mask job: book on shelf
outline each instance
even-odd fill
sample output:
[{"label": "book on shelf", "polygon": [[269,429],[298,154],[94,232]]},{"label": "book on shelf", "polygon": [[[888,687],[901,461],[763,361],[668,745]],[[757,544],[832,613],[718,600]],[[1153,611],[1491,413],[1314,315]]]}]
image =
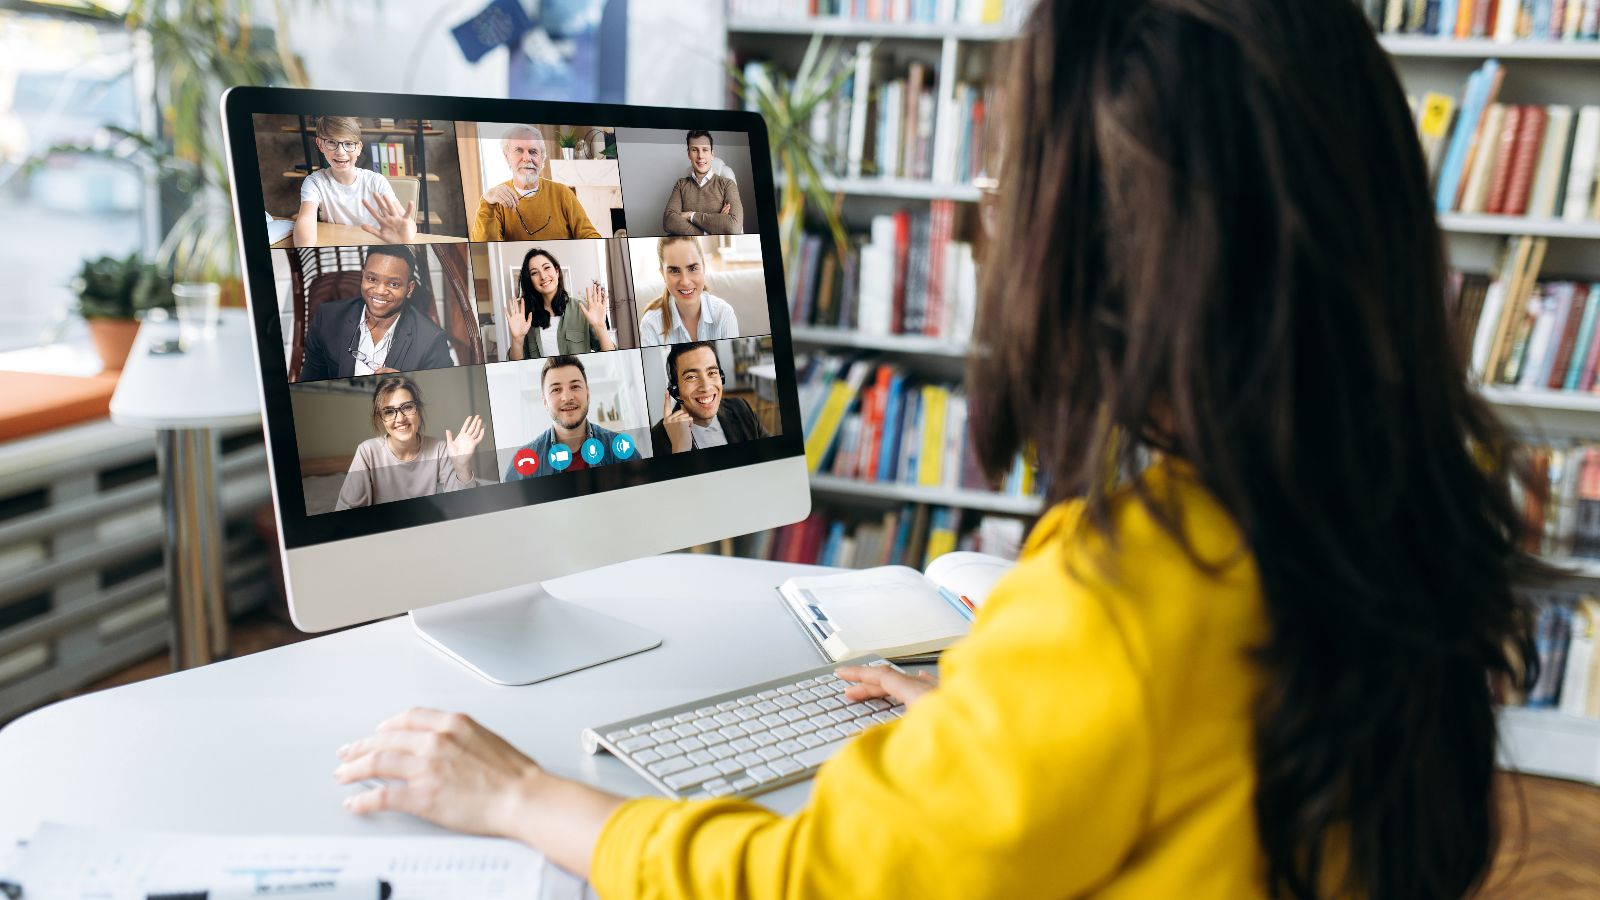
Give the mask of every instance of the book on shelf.
[{"label": "book on shelf", "polygon": [[979,553],[948,550],[936,555],[931,549],[924,572],[907,566],[891,565],[838,574],[790,578],[778,587],[778,598],[825,659],[837,662],[872,653],[903,662],[936,660],[939,653],[966,634],[972,619],[996,583],[1013,566],[1014,560]]},{"label": "book on shelf", "polygon": [[[1002,87],[965,80],[953,80],[948,96],[941,96],[938,66],[917,56],[905,56],[864,40],[855,44],[852,71],[839,91],[817,103],[806,126],[817,151],[814,161],[819,171],[839,177],[922,180],[945,184],[963,184],[988,175],[989,149],[984,128]],[[746,83],[768,82],[781,91],[786,90],[793,73],[777,63],[763,59],[740,59],[734,53],[734,64],[740,69]],[[752,101],[745,100],[745,109],[753,109]]]},{"label": "book on shelf", "polygon": [[1533,634],[1538,670],[1534,683],[1525,689],[1506,689],[1500,698],[1505,705],[1557,711],[1566,715],[1600,719],[1600,653],[1596,652],[1595,642],[1600,636],[1600,599],[1593,595],[1541,590],[1529,596],[1534,611]]},{"label": "book on shelf", "polygon": [[1018,498],[1038,494],[1036,471],[1018,455],[1000,486],[988,484],[969,441],[968,408],[964,390],[956,384],[918,378],[893,363],[869,354],[849,358],[834,354],[815,354],[798,360],[800,402],[804,421],[807,463],[811,472],[865,482],[950,490],[991,491]]},{"label": "book on shelf", "polygon": [[[1511,104],[1498,100],[1506,69],[1492,58],[1470,75],[1458,103],[1446,95],[1431,93],[1412,99],[1418,134],[1433,183],[1437,213],[1490,214],[1572,222],[1600,221],[1600,194],[1597,190],[1597,160],[1600,156],[1600,105],[1583,106]],[[1460,107],[1450,125],[1452,108]]]},{"label": "book on shelf", "polygon": [[1032,4],[1023,0],[729,0],[728,13],[731,19],[768,20],[778,19],[789,20],[827,19],[875,23],[961,25],[972,26],[1016,23]]},{"label": "book on shelf", "polygon": [[1495,274],[1454,276],[1454,308],[1463,346],[1469,349],[1472,373],[1484,384],[1520,388],[1595,393],[1600,354],[1600,330],[1596,327],[1600,309],[1600,282],[1565,280],[1542,281],[1537,278],[1549,242],[1544,238],[1523,237],[1508,241],[1506,259]]},{"label": "book on shelf", "polygon": [[1361,5],[1369,21],[1382,34],[1408,34],[1460,39],[1488,39],[1504,43],[1520,41],[1570,41],[1593,40],[1600,35],[1600,0],[1354,0]]},{"label": "book on shelf", "polygon": [[1013,560],[1019,556],[1026,534],[1025,522],[1015,516],[981,513],[945,506],[905,503],[884,511],[841,509],[815,510],[806,520],[772,530],[744,536],[704,548],[716,553],[785,562],[848,568],[867,568],[899,564],[918,569],[948,552],[971,551]]},{"label": "book on shelf", "polygon": [[978,271],[971,243],[954,238],[955,202],[946,200],[931,201],[925,210],[904,210],[874,217],[867,233],[851,235],[842,255],[831,236],[812,234],[803,239],[794,265],[788,270],[793,325],[840,328],[875,336],[920,335],[962,345],[970,339],[977,305]]}]

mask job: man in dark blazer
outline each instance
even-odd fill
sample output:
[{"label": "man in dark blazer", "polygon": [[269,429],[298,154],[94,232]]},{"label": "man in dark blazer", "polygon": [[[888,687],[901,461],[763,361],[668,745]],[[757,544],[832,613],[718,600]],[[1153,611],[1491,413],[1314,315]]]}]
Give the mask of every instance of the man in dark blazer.
[{"label": "man in dark blazer", "polygon": [[723,397],[723,377],[714,346],[709,342],[693,342],[673,345],[666,356],[667,392],[664,398],[662,419],[650,431],[655,454],[673,453],[743,442],[768,436],[750,406],[741,399]]},{"label": "man in dark blazer", "polygon": [[454,366],[445,332],[407,303],[416,287],[415,261],[406,247],[380,245],[369,248],[363,265],[360,297],[323,303],[318,309],[308,330],[299,382],[372,374],[405,372]]}]

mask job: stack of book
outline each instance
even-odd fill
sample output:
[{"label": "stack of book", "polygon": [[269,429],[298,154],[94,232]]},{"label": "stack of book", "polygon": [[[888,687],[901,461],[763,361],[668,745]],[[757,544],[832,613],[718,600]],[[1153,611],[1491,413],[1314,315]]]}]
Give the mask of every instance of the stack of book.
[{"label": "stack of book", "polygon": [[1015,21],[1032,4],[1023,0],[729,0],[728,12],[731,19],[802,19],[825,18],[867,22],[960,25],[998,24]]},{"label": "stack of book", "polygon": [[1530,445],[1526,449],[1535,484],[1531,491],[1514,482],[1513,487],[1528,527],[1523,551],[1558,560],[1567,559],[1600,559],[1600,441],[1571,440]]},{"label": "stack of book", "polygon": [[1600,313],[1600,282],[1537,280],[1548,245],[1547,238],[1522,237],[1508,242],[1506,260],[1495,276],[1461,275],[1457,316],[1468,344],[1473,373],[1484,383],[1526,388],[1599,393],[1600,339],[1596,326]]},{"label": "stack of book", "polygon": [[912,334],[938,338],[960,346],[971,337],[977,300],[978,272],[971,244],[952,238],[955,202],[937,199],[921,210],[905,210],[873,217],[869,234],[852,236],[842,255],[829,235],[810,235],[802,242],[796,262],[788,269],[792,322],[797,325],[846,328],[868,335]]},{"label": "stack of book", "polygon": [[898,564],[920,569],[931,560],[954,550],[978,551],[1009,559],[1017,558],[1026,532],[1023,520],[1006,516],[966,514],[950,507],[908,504],[875,517],[831,518],[817,511],[802,522],[749,536],[739,548],[743,556],[789,562],[859,568]]},{"label": "stack of book", "polygon": [[1600,598],[1590,595],[1542,592],[1531,597],[1535,610],[1534,636],[1539,668],[1537,680],[1526,692],[1512,691],[1500,698],[1508,705],[1555,710],[1573,716],[1600,718],[1600,653],[1596,652],[1595,642],[1600,636]]},{"label": "stack of book", "polygon": [[[834,354],[820,354],[799,359],[800,400],[805,430],[805,446],[809,471],[862,481],[932,488],[988,491],[995,487],[985,479],[969,441],[966,394],[958,385],[918,379],[892,363],[872,356],[847,357]],[[1008,496],[1035,496],[1038,492],[1036,472],[1019,457],[997,491]]]},{"label": "stack of book", "polygon": [[1414,100],[1418,131],[1433,182],[1438,213],[1492,214],[1580,222],[1600,220],[1600,197],[1596,196],[1597,160],[1600,156],[1600,104],[1576,108],[1564,105],[1521,105],[1498,102],[1506,70],[1494,59],[1470,75],[1460,99],[1432,92]]},{"label": "stack of book", "polygon": [[1356,0],[1363,8],[1369,20],[1381,34],[1417,34],[1461,39],[1488,38],[1504,42],[1520,40],[1567,41],[1593,39],[1600,35],[1600,0]]}]

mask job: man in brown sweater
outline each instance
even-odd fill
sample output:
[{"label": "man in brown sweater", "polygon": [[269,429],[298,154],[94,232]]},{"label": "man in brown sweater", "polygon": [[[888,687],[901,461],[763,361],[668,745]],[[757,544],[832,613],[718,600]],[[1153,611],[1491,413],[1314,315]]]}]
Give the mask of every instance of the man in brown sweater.
[{"label": "man in brown sweater", "polygon": [[733,179],[711,173],[714,157],[713,139],[708,131],[697,130],[688,132],[686,143],[693,175],[678,179],[670,194],[664,214],[664,230],[674,235],[743,234],[742,204],[736,183]]},{"label": "man in brown sweater", "polygon": [[543,141],[536,129],[520,124],[510,129],[501,143],[512,178],[485,191],[469,229],[470,239],[477,241],[601,238],[570,187],[542,176],[546,157]]}]

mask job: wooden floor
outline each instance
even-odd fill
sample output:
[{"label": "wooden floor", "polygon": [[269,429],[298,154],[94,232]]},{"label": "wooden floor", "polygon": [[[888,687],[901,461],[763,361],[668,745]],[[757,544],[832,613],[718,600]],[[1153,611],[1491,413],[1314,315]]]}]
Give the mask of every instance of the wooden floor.
[{"label": "wooden floor", "polygon": [[[1600,787],[1532,776],[1502,775],[1499,781],[1505,835],[1491,876],[1479,897],[1485,900],[1570,900],[1600,898]],[[308,638],[288,624],[259,613],[235,623],[229,641],[236,657]],[[171,671],[165,654],[135,665],[88,688],[96,691],[161,675]]]}]

